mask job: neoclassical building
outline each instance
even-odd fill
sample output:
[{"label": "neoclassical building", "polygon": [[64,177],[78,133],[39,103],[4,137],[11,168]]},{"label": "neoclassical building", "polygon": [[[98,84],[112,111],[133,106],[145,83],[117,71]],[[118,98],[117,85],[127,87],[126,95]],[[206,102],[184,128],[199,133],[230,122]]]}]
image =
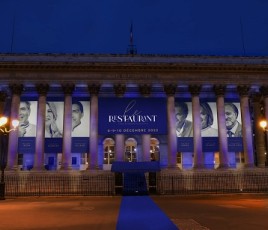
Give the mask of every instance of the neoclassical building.
[{"label": "neoclassical building", "polygon": [[19,119],[21,125],[14,131],[10,132],[7,150],[7,170],[57,170],[61,169],[88,170],[92,169],[109,170],[114,161],[138,162],[151,161],[159,161],[161,168],[179,168],[183,169],[202,168],[214,169],[219,168],[263,167],[267,164],[265,132],[259,127],[259,121],[264,118],[268,120],[268,57],[198,56],[130,55],[64,54],[0,54],[0,87],[2,115],[8,114],[11,119]]}]

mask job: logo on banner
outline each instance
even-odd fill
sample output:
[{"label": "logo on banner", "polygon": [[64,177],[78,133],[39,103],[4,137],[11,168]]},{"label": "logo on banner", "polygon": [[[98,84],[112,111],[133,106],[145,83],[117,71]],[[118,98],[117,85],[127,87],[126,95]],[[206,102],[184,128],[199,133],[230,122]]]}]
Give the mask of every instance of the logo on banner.
[{"label": "logo on banner", "polygon": [[104,99],[100,100],[99,109],[99,133],[104,134],[115,134],[119,133],[140,134],[150,133],[161,134],[166,134],[166,107],[165,100],[152,98],[142,99],[141,98],[135,99],[123,98],[121,99]]},{"label": "logo on banner", "polygon": [[145,114],[147,115],[142,115],[142,111],[137,110],[135,109],[136,101],[137,100],[132,100],[126,107],[123,113],[124,114],[110,115],[109,116],[109,123],[141,123],[156,122],[157,115],[153,115]]}]

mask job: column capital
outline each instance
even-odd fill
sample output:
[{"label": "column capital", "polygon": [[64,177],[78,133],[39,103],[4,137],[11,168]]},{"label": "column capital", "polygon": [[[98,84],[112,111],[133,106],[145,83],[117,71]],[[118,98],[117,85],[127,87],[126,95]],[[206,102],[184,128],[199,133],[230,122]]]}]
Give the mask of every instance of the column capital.
[{"label": "column capital", "polygon": [[88,90],[91,95],[98,95],[100,90],[100,85],[98,84],[89,84],[88,86]]},{"label": "column capital", "polygon": [[193,97],[194,96],[198,96],[200,93],[202,87],[200,86],[202,85],[189,85],[189,90]]},{"label": "column capital", "polygon": [[0,102],[5,102],[5,101],[7,97],[7,93],[3,91],[0,91]]},{"label": "column capital", "polygon": [[241,86],[237,86],[237,90],[240,96],[248,96],[249,94],[250,87],[247,85],[239,85]]},{"label": "column capital", "polygon": [[71,95],[73,93],[75,86],[74,88],[74,84],[70,83],[65,83],[67,84],[62,84],[62,88],[65,95]]},{"label": "column capital", "polygon": [[268,87],[266,84],[265,86],[261,86],[260,89],[261,94],[265,97],[268,97]]},{"label": "column capital", "polygon": [[9,87],[13,95],[14,94],[21,95],[22,91],[24,90],[24,86],[21,84],[10,84]]},{"label": "column capital", "polygon": [[177,86],[178,85],[172,84],[167,84],[169,85],[164,85],[164,90],[167,96],[174,96],[176,92]]},{"label": "column capital", "polygon": [[150,96],[151,92],[151,85],[145,84],[143,85],[139,85],[139,91],[142,96],[146,97]]},{"label": "column capital", "polygon": [[49,85],[48,84],[38,83],[40,84],[36,84],[36,89],[39,95],[46,95],[49,90]]},{"label": "column capital", "polygon": [[214,91],[217,97],[222,96],[224,96],[225,95],[226,87],[225,85],[214,85]]},{"label": "column capital", "polygon": [[254,93],[252,97],[253,102],[260,103],[261,103],[261,98],[262,100],[261,96],[262,97],[261,93]]},{"label": "column capital", "polygon": [[126,86],[122,84],[116,84],[115,86],[114,84],[114,88],[113,86],[116,95],[117,97],[121,97],[124,96],[124,95],[126,91]]}]

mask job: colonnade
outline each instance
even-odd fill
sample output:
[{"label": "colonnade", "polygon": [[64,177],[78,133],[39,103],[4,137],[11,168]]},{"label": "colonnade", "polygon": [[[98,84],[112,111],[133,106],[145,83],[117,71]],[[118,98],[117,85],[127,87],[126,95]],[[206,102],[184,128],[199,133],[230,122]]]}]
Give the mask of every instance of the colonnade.
[{"label": "colonnade", "polygon": [[[243,142],[245,162],[245,167],[254,167],[257,163],[257,166],[264,167],[265,164],[264,147],[265,146],[263,133],[258,126],[258,122],[262,116],[260,102],[263,97],[265,116],[268,120],[268,86],[261,87],[259,94],[254,95],[253,102],[254,115],[253,117],[250,110],[249,97],[250,87],[246,85],[244,86],[238,86],[237,89],[240,99],[242,123]],[[175,115],[175,102],[177,90],[177,86],[173,84],[167,84],[163,86],[167,102],[167,156],[169,168],[176,168],[177,140],[175,126],[176,126]],[[97,84],[88,84],[88,90],[90,97],[90,134],[89,143],[90,149],[88,154],[89,164],[88,169],[99,169],[98,128],[98,99],[101,86]],[[34,159],[34,170],[42,170],[44,167],[44,138],[46,98],[49,91],[49,85],[45,84],[36,84],[36,90],[39,96],[38,101],[36,141]],[[200,85],[189,85],[189,91],[191,95],[192,105],[194,150],[193,153],[193,168],[204,168],[204,160],[202,148],[202,141],[200,125],[200,100],[199,96],[202,88]],[[224,105],[226,87],[223,85],[217,85],[213,87],[216,97],[217,114],[218,124],[219,152],[220,168],[229,168],[228,155],[228,143],[226,133]],[[65,170],[71,169],[71,128],[72,114],[71,108],[72,102],[72,95],[74,88],[74,84],[63,84],[62,89],[64,93],[64,124],[62,162],[61,168]],[[18,158],[18,132],[11,132],[9,136],[8,154],[7,161],[7,169],[12,170],[16,169]],[[10,119],[17,119],[19,110],[20,98],[23,91],[23,85],[17,84],[13,84],[9,86],[11,94],[11,108]],[[120,161],[124,161],[124,134],[115,134],[115,144],[116,160]],[[150,161],[150,134],[142,134],[142,149],[143,161]],[[114,85],[115,96],[119,97],[123,97],[126,91],[125,85],[119,84]],[[140,92],[143,97],[149,97],[151,92],[151,86],[147,85],[140,85]],[[254,116],[255,139],[253,139],[252,120]],[[257,156],[254,155],[254,140],[256,143],[256,150]]]}]

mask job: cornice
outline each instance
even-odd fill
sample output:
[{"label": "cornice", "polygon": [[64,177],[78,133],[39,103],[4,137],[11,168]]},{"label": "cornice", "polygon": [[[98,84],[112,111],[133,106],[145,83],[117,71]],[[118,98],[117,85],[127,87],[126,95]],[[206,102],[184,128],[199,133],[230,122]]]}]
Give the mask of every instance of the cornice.
[{"label": "cornice", "polygon": [[165,72],[216,72],[214,73],[223,72],[237,72],[241,73],[246,72],[251,72],[268,73],[268,57],[246,57],[224,56],[194,56],[158,55],[139,55],[131,56],[127,55],[97,54],[0,54],[0,72],[11,71],[25,71],[38,72],[42,71],[51,72],[55,71],[64,72],[116,72],[121,71],[134,72],[141,71],[152,72],[156,71]]},{"label": "cornice", "polygon": [[149,84],[153,83],[184,84],[200,84],[204,83],[217,84],[267,84],[268,78],[268,57],[243,57],[187,56],[169,56],[147,55],[127,56],[129,55],[102,55],[56,54],[38,54],[34,55],[22,54],[18,55],[14,54],[0,54],[0,81],[4,84],[13,81],[23,83],[45,83],[49,82],[62,83],[86,83],[90,84],[101,83],[107,83],[124,84],[128,83]]},{"label": "cornice", "polygon": [[0,62],[0,72],[7,72],[5,71],[14,72],[18,71],[22,72],[26,71],[27,72],[55,72],[53,71],[60,72],[118,72],[122,71],[127,72],[169,72],[198,72],[231,73],[268,73],[268,65],[263,65],[249,64],[245,65],[235,64],[210,64],[200,63],[202,64],[190,63],[192,64],[184,63],[109,63],[71,63],[67,62],[45,63],[44,62],[38,63],[33,62],[27,63],[18,63]]}]

